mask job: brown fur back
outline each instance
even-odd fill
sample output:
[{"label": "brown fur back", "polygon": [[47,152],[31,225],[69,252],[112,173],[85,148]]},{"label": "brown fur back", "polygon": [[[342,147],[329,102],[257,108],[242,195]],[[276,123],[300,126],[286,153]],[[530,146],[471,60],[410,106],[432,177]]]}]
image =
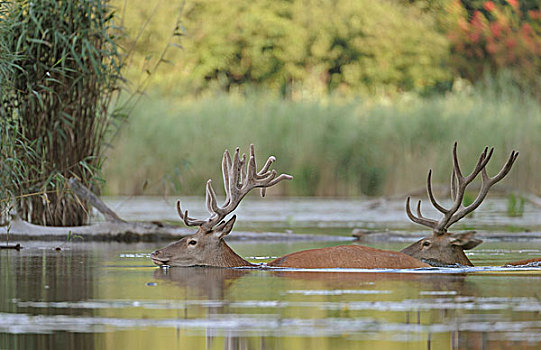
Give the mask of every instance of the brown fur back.
[{"label": "brown fur back", "polygon": [[363,246],[349,245],[339,246],[307,250],[292,253],[276,259],[268,263],[268,266],[300,268],[365,268],[369,269],[374,268],[410,268],[429,267],[431,266],[403,253],[392,251],[377,249]]},{"label": "brown fur back", "polygon": [[516,266],[525,265],[538,262],[541,263],[541,259],[540,257],[536,257],[538,258],[535,258],[524,260],[507,263],[506,266]]}]

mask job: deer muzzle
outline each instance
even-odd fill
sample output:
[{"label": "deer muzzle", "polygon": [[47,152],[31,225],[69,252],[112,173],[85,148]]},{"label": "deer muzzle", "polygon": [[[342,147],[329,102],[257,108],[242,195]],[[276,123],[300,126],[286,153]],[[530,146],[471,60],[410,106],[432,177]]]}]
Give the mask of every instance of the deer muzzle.
[{"label": "deer muzzle", "polygon": [[169,261],[170,260],[169,257],[164,257],[162,251],[160,250],[156,250],[151,254],[151,258],[153,263],[160,266],[162,265],[166,265]]}]

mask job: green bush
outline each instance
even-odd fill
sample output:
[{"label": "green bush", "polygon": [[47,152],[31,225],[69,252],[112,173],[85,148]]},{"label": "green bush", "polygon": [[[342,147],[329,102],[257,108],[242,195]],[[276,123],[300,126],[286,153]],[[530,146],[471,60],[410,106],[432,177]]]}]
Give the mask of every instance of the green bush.
[{"label": "green bush", "polygon": [[[424,12],[413,6],[390,0],[379,1],[313,0],[305,1],[237,0],[231,1],[197,0],[186,3],[183,13],[185,32],[182,51],[172,52],[166,58],[174,64],[158,74],[157,84],[168,94],[196,94],[208,91],[249,91],[257,88],[293,98],[306,95],[322,97],[331,92],[347,95],[362,93],[393,94],[399,91],[426,91],[452,79],[446,64],[448,45],[445,35],[436,30],[432,12]],[[158,19],[148,23],[149,33],[145,34],[136,50],[158,51],[155,47],[164,37],[168,23],[174,22],[172,17],[177,5],[159,6],[139,0],[133,0],[128,8],[126,24],[134,34],[146,23],[141,20],[147,12],[156,11]],[[143,71],[156,57],[139,53],[136,68]]]}]

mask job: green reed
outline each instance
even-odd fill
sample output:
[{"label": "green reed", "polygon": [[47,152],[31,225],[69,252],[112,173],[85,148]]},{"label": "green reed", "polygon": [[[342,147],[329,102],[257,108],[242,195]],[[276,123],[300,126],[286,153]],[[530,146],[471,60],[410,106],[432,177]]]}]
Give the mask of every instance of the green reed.
[{"label": "green reed", "polygon": [[115,41],[118,30],[114,28],[113,13],[106,0],[94,1],[61,1],[51,0],[31,1],[17,0],[1,4],[2,10],[3,45],[7,51],[19,55],[12,63],[18,68],[11,70],[8,77],[11,84],[3,89],[1,115],[4,124],[9,126],[14,134],[3,134],[2,162],[13,160],[8,166],[10,171],[5,178],[16,201],[16,206],[20,216],[36,224],[57,225],[79,225],[85,223],[87,215],[85,207],[66,190],[64,179],[73,176],[80,178],[88,187],[95,185],[99,178],[99,170],[101,166],[103,142],[112,121],[120,115],[109,112],[108,108],[119,81],[122,60]]},{"label": "green reed", "polygon": [[451,147],[455,140],[459,142],[459,158],[465,171],[470,170],[485,145],[495,146],[495,153],[487,171],[492,174],[500,168],[513,148],[521,151],[517,164],[503,184],[523,190],[541,192],[537,174],[541,167],[541,160],[537,155],[540,148],[541,111],[535,97],[495,80],[490,86],[423,98],[407,94],[394,100],[374,99],[342,100],[330,98],[323,101],[289,101],[258,93],[246,96],[222,95],[189,100],[180,100],[155,95],[143,102],[109,155],[110,161],[105,171],[108,194],[203,194],[205,179],[212,178],[216,183],[221,181],[220,160],[224,149],[239,146],[244,150],[253,142],[260,162],[273,153],[278,159],[276,168],[295,177],[293,181],[281,185],[276,193],[294,195],[348,196],[365,195],[390,195],[424,187],[429,167],[434,170],[434,180],[447,186],[452,168]]}]

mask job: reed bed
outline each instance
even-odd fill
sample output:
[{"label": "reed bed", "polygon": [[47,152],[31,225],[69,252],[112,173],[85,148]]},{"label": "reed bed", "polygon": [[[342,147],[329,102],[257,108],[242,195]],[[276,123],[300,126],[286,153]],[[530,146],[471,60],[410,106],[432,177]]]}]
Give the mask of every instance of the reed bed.
[{"label": "reed bed", "polygon": [[461,165],[470,170],[485,145],[495,146],[495,154],[488,168],[490,174],[498,171],[513,148],[521,151],[517,164],[504,183],[516,189],[541,193],[538,173],[541,169],[540,149],[541,111],[537,100],[527,93],[504,83],[495,82],[489,86],[423,98],[407,94],[395,99],[363,99],[343,101],[338,99],[289,101],[263,94],[210,96],[192,100],[178,100],[172,97],[152,96],[142,103],[112,148],[104,173],[107,180],[106,193],[115,195],[168,194],[203,195],[205,180],[211,178],[217,183],[221,182],[220,163],[223,150],[240,146],[244,151],[253,142],[260,162],[273,153],[277,158],[276,169],[294,175],[294,180],[280,186],[274,194],[305,196],[346,196],[399,194],[424,186],[428,169],[433,168],[435,182],[448,183],[452,165],[451,156],[452,143],[458,140]]},{"label": "reed bed", "polygon": [[2,163],[7,170],[2,172],[2,202],[15,199],[18,215],[35,224],[58,226],[83,225],[88,217],[85,206],[67,190],[64,180],[72,176],[80,178],[85,185],[91,187],[97,184],[102,161],[101,152],[106,135],[111,129],[111,122],[120,115],[109,112],[108,106],[116,89],[122,63],[115,41],[112,10],[106,1],[60,1],[52,0],[28,1],[19,0],[0,4],[2,8],[1,26],[3,49],[19,56],[9,62],[17,69],[3,69],[3,76],[11,81],[2,88],[0,115],[2,119]]}]

